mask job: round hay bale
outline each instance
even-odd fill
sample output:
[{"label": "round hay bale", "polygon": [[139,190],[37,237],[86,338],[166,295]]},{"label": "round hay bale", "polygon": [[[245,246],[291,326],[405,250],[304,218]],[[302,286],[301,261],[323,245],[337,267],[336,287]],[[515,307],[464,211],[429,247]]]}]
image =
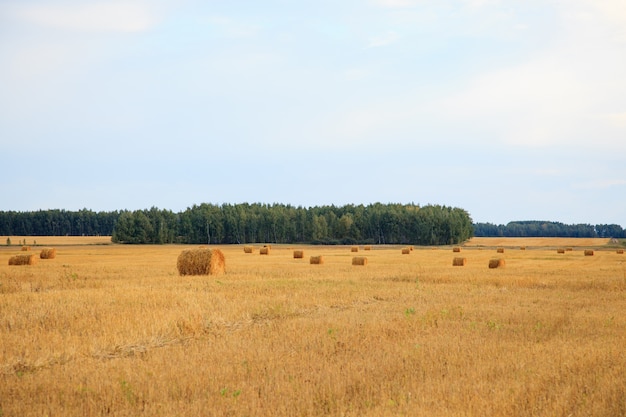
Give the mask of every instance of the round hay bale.
[{"label": "round hay bale", "polygon": [[22,246],[21,249],[21,251],[30,251],[31,249],[31,247],[29,246]]},{"label": "round hay bale", "polygon": [[402,250],[402,254],[409,254],[411,253],[411,249],[409,248],[403,248]]},{"label": "round hay bale", "polygon": [[461,248],[459,247],[453,247],[453,251],[454,253],[458,253],[461,252]]},{"label": "round hay bale", "polygon": [[500,258],[501,259],[491,259],[489,262],[489,267],[490,269],[499,268],[505,267],[505,260]]},{"label": "round hay bale", "polygon": [[565,253],[565,249],[563,248],[558,248],[557,251],[558,254],[563,254]]},{"label": "round hay bale", "polygon": [[365,257],[353,257],[352,260],[352,265],[359,266],[363,266],[367,265],[368,261],[369,260]]},{"label": "round hay bale", "polygon": [[352,247],[351,248],[351,252],[357,252],[359,251],[359,247],[358,246],[354,246]]},{"label": "round hay bale", "polygon": [[37,262],[37,258],[34,254],[26,255],[28,254],[25,254],[21,255],[16,255],[10,258],[8,262],[8,265],[14,265],[18,266],[23,265],[35,265]]},{"label": "round hay bale", "polygon": [[294,250],[293,254],[293,258],[296,259],[300,259],[304,258],[304,251],[302,250]]},{"label": "round hay bale", "polygon": [[617,249],[616,253],[619,254],[624,254],[624,250],[622,249]]},{"label": "round hay bale", "polygon": [[594,255],[594,251],[592,250],[584,250],[584,256],[592,256]]},{"label": "round hay bale", "polygon": [[366,245],[365,247],[364,245],[364,250],[366,251],[370,251],[372,248],[372,246],[370,245]]},{"label": "round hay bale", "polygon": [[462,257],[454,257],[452,265],[455,266],[465,266],[467,262],[466,258]]},{"label": "round hay bale", "polygon": [[177,260],[177,268],[181,276],[188,275],[216,275],[225,273],[225,258],[220,249],[205,249],[199,248],[197,249],[190,249],[182,251]]},{"label": "round hay bale", "polygon": [[270,247],[269,246],[265,246],[259,249],[261,250],[259,251],[260,255],[269,255],[270,251]]},{"label": "round hay bale", "polygon": [[244,246],[244,253],[245,253],[249,254],[254,252],[254,247],[252,246]]},{"label": "round hay bale", "polygon": [[526,247],[525,246],[521,246],[520,249],[520,250],[524,250],[522,251],[526,250]]},{"label": "round hay bale", "polygon": [[568,247],[567,246],[566,251],[573,251],[573,248],[572,247]]},{"label": "round hay bale", "polygon": [[497,248],[497,253],[504,253],[504,248]]},{"label": "round hay bale", "polygon": [[323,256],[311,256],[310,259],[310,264],[320,265],[325,263],[324,262]]},{"label": "round hay bale", "polygon": [[56,249],[54,248],[44,248],[40,253],[40,259],[55,259],[56,257]]}]

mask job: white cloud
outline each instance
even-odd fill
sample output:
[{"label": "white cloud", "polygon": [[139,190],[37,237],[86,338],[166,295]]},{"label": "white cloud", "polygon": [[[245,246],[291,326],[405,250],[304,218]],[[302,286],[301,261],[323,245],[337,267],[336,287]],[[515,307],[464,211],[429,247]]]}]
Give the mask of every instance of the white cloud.
[{"label": "white cloud", "polygon": [[17,6],[12,9],[12,14],[20,20],[45,27],[82,32],[139,32],[147,30],[153,26],[157,20],[155,13],[144,3],[136,2],[98,2],[97,3],[66,5],[48,5],[44,4]]}]

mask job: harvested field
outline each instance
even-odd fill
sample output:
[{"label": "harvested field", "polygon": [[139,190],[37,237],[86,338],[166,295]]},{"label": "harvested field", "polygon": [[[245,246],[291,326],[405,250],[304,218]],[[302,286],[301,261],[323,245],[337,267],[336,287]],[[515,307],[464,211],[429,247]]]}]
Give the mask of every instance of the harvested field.
[{"label": "harvested field", "polygon": [[[20,246],[0,246],[0,414],[7,416],[76,415],[137,415],[374,416],[420,415],[452,416],[565,415],[617,416],[626,414],[626,356],[622,349],[626,324],[626,259],[613,248],[593,246],[595,256],[583,256],[583,246],[574,242],[506,251],[506,268],[490,271],[487,267],[498,246],[519,248],[520,244],[501,242],[487,250],[464,246],[465,267],[451,267],[451,247],[416,247],[411,256],[402,255],[400,246],[377,245],[368,255],[367,268],[352,267],[353,254],[345,247],[272,245],[272,256],[247,256],[239,245],[219,246],[228,262],[228,274],[179,276],[175,261],[186,245],[64,245],[58,260],[21,267],[8,266],[9,258],[20,253]],[[293,260],[294,249],[324,257],[323,268]],[[556,254],[556,247],[574,247],[573,255]]]}]

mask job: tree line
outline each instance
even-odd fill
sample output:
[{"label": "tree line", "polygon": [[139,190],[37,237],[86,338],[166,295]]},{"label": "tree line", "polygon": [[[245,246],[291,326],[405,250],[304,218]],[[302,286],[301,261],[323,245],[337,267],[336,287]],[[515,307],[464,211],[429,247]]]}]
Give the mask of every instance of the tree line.
[{"label": "tree line", "polygon": [[114,243],[151,243],[155,244],[174,243],[211,244],[278,243],[348,244],[358,243],[435,245],[460,243],[474,236],[471,216],[464,209],[437,205],[420,206],[413,204],[383,204],[306,207],[278,204],[227,204],[219,205],[202,203],[178,213],[153,207],[145,210],[107,212],[50,210],[33,212],[0,212],[0,235],[24,235],[29,236],[58,235],[111,235]]},{"label": "tree line", "polygon": [[564,224],[559,222],[539,221],[516,221],[503,225],[498,225],[490,223],[478,223],[474,224],[474,235],[478,237],[576,237],[599,238],[626,238],[626,230],[619,225],[613,224],[600,224],[596,225],[584,224]]}]

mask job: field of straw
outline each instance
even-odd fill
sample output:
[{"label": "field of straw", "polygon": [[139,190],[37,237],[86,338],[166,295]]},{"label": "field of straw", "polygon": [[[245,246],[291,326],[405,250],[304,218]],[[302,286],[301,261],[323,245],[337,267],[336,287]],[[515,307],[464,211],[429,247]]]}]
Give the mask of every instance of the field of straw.
[{"label": "field of straw", "polygon": [[[526,243],[513,240],[463,246],[464,266],[452,266],[453,247],[415,248],[408,257],[397,247],[372,245],[365,266],[352,266],[352,246],[273,246],[270,254],[261,256],[258,244],[252,253],[245,253],[242,246],[221,246],[227,266],[225,275],[178,275],[177,259],[182,251],[196,246],[84,245],[42,240],[41,245],[55,245],[55,259],[39,259],[35,265],[8,265],[10,257],[20,255],[20,246],[0,246],[0,416],[80,415],[89,416],[621,416],[626,414],[626,258],[604,240],[587,247],[574,240]],[[493,258],[505,259],[506,268],[488,268]],[[308,255],[323,256],[324,264],[311,266]],[[293,258],[294,250],[303,250],[307,257]],[[557,254],[556,247],[571,247],[565,254]],[[584,256],[584,249],[594,248],[594,256]]]}]

